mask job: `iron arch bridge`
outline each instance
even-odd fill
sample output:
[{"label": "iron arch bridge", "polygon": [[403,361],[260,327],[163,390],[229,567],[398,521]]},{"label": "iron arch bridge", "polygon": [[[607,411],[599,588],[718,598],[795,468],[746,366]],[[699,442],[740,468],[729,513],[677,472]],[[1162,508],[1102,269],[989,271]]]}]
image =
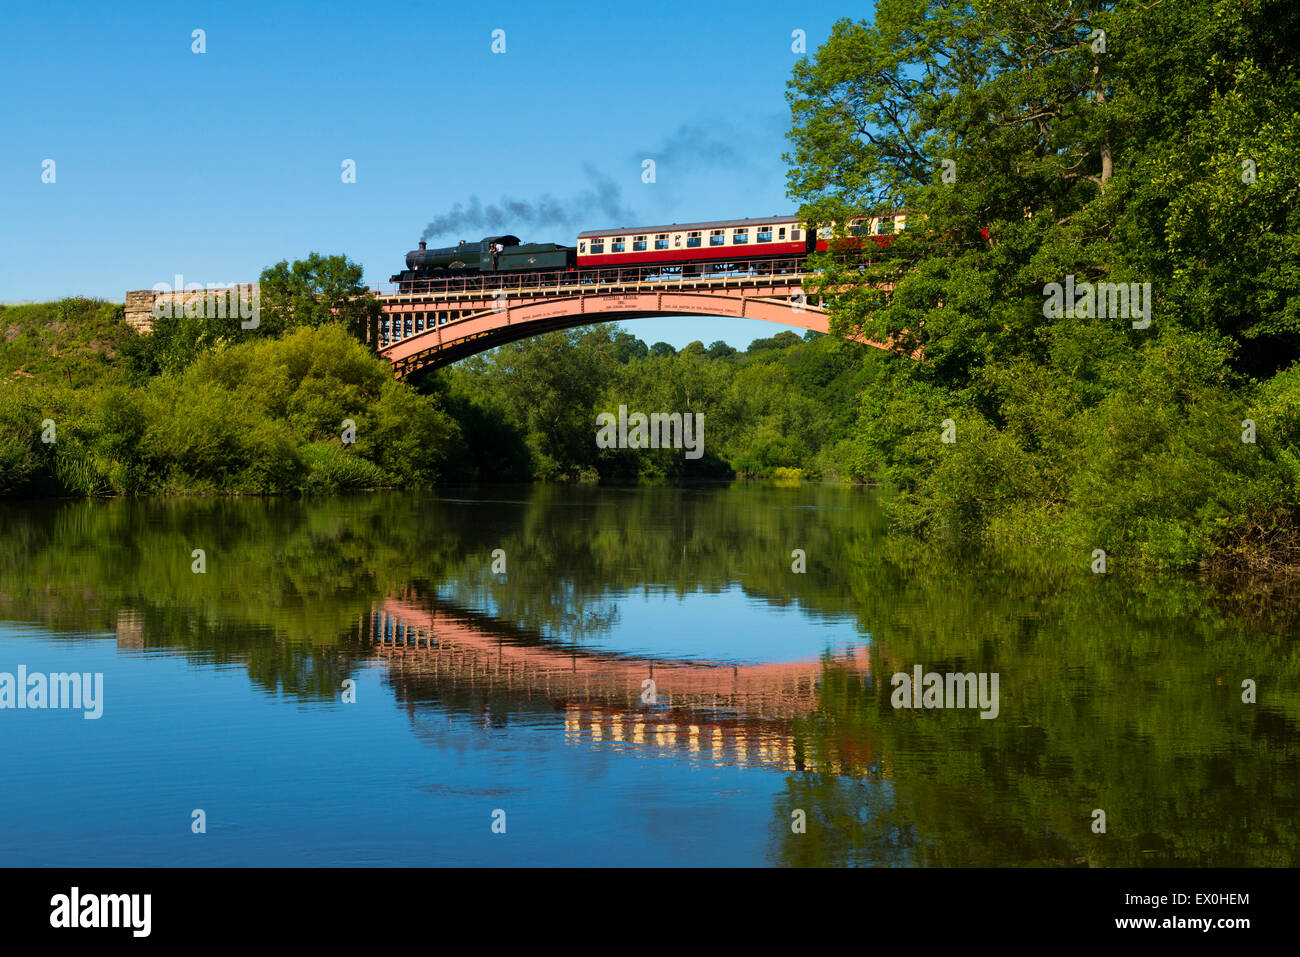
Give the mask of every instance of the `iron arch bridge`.
[{"label": "iron arch bridge", "polygon": [[[651,317],[694,315],[756,319],[828,334],[828,319],[820,300],[804,294],[805,259],[772,260],[726,263],[714,271],[699,271],[690,275],[660,266],[626,267],[420,281],[391,292],[379,291],[383,315],[366,337],[392,365],[398,378],[433,368],[512,342],[547,332],[601,322]],[[859,340],[880,349],[887,345]]]}]

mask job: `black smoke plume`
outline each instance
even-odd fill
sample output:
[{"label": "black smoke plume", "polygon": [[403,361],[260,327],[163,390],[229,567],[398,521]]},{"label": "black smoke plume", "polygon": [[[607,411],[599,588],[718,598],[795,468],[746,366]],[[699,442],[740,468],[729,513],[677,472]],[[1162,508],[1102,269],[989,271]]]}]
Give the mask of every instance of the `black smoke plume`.
[{"label": "black smoke plume", "polygon": [[724,121],[719,120],[707,126],[696,124],[683,124],[656,148],[634,156],[638,159],[644,157],[652,158],[659,165],[680,170],[725,166],[734,168],[746,165],[746,160],[736,143],[745,142],[745,137],[739,136],[733,128]]},{"label": "black smoke plume", "polygon": [[[426,241],[437,236],[475,241],[482,235],[497,233],[521,233],[526,226],[539,231],[573,232],[581,229],[622,225],[634,222],[636,215],[623,205],[620,187],[611,179],[587,165],[588,189],[562,200],[546,193],[535,201],[505,198],[496,203],[484,205],[477,196],[471,196],[467,203],[458,203],[429,222],[420,238]],[[561,236],[557,241],[572,240],[572,236]]]}]

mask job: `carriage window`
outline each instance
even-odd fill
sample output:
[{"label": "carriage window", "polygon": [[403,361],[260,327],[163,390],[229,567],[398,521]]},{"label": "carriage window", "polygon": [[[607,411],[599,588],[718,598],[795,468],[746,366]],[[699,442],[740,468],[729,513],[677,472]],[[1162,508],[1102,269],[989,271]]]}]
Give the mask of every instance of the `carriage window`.
[{"label": "carriage window", "polygon": [[717,246],[725,244],[725,230],[721,229],[710,230],[710,246]]},{"label": "carriage window", "polygon": [[669,234],[656,234],[654,248],[657,250],[665,250],[669,248]]},{"label": "carriage window", "polygon": [[701,241],[702,237],[700,231],[692,231],[687,233],[687,244],[688,248],[693,248],[701,246]]},{"label": "carriage window", "polygon": [[626,237],[614,237],[611,241],[611,252],[616,253],[625,252],[625,243]]},{"label": "carriage window", "polygon": [[580,244],[580,248],[579,252],[582,254],[586,254],[587,243],[583,240]]},{"label": "carriage window", "polygon": [[756,237],[758,243],[772,242],[772,226],[765,226],[763,227],[758,227]]},{"label": "carriage window", "polygon": [[850,234],[854,236],[870,235],[871,231],[869,221],[861,220],[854,220],[850,226]]},{"label": "carriage window", "polygon": [[604,254],[604,238],[598,238],[591,241],[590,252],[593,255]]},{"label": "carriage window", "polygon": [[646,236],[642,236],[635,236],[633,239],[633,252],[641,252],[647,249]]},{"label": "carriage window", "polygon": [[796,227],[791,230],[791,240],[796,241],[800,239],[800,231],[798,227]]},{"label": "carriage window", "polygon": [[744,244],[748,243],[748,228],[737,228],[733,230],[733,242],[737,244]]},{"label": "carriage window", "polygon": [[778,239],[782,241],[786,240],[786,227],[779,227],[778,234]]},{"label": "carriage window", "polygon": [[877,234],[882,235],[887,235],[893,233],[894,229],[894,222],[892,218],[882,217],[878,222]]}]

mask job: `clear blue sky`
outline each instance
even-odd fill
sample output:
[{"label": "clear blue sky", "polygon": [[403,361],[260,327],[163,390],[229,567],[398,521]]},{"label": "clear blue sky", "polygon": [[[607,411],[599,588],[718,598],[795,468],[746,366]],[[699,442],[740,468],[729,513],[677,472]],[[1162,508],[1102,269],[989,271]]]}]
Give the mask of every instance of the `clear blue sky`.
[{"label": "clear blue sky", "polygon": [[[147,3],[25,4],[4,0],[0,29],[0,301],[44,300],[78,294],[120,301],[124,292],[183,276],[188,283],[250,281],[271,263],[315,252],[345,254],[364,265],[367,282],[387,281],[431,221],[476,198],[483,207],[512,200],[542,206],[535,222],[509,230],[526,239],[572,243],[581,228],[792,213],[785,189],[786,81],[795,62],[791,31],[805,30],[810,53],[826,38],[835,19],[870,17],[869,4],[758,1],[741,5],[661,3]],[[724,339],[737,346],[781,330],[767,323],[693,317],[627,323],[646,342]],[[478,239],[482,231],[468,227],[432,242]],[[655,158],[657,183],[642,183],[642,159]],[[492,30],[505,30],[506,53],[492,53]],[[205,30],[206,53],[192,53],[194,29]],[[356,183],[341,182],[342,162],[356,163]],[[45,159],[55,160],[55,184],[41,182]]]}]

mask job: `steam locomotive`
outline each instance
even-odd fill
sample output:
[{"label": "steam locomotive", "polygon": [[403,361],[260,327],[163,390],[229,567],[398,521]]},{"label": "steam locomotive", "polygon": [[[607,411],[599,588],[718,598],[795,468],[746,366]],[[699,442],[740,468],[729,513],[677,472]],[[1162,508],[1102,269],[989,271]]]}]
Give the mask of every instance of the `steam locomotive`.
[{"label": "steam locomotive", "polygon": [[573,269],[576,265],[576,248],[552,243],[522,243],[518,237],[511,235],[488,236],[477,242],[461,241],[457,246],[428,249],[426,241],[420,241],[417,249],[406,253],[406,269],[389,280],[406,285],[418,280],[441,279],[490,273],[545,272]]}]

